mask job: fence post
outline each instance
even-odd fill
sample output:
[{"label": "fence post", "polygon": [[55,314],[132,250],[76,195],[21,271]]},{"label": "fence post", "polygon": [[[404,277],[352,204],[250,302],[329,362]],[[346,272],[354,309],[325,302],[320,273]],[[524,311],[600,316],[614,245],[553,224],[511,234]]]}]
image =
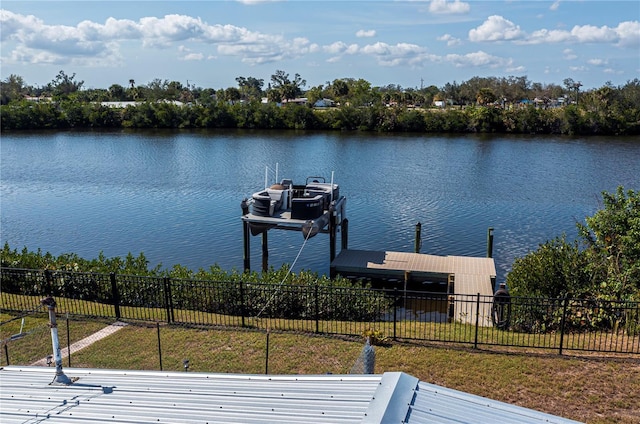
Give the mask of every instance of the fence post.
[{"label": "fence post", "polygon": [[476,306],[476,313],[475,328],[474,349],[477,349],[478,341],[479,322],[480,310],[480,293],[477,293]]},{"label": "fence post", "polygon": [[68,363],[68,367],[71,367],[71,352],[70,333],[69,314],[67,311],[66,316],[66,324],[67,336],[66,334],[67,339],[67,343]]},{"label": "fence post", "polygon": [[396,333],[397,313],[397,302],[398,298],[397,293],[398,290],[397,287],[394,287],[394,292],[393,313],[393,339],[396,340]]},{"label": "fence post", "polygon": [[161,340],[160,335],[160,326],[158,320],[156,323],[157,333],[158,351],[159,357],[159,361],[160,371],[163,371],[162,356]]},{"label": "fence post", "polygon": [[110,273],[110,278],[112,294],[112,300],[114,307],[116,320],[121,318],[120,303],[120,298],[118,288],[117,289],[116,272]]},{"label": "fence post", "polygon": [[6,361],[7,366],[11,365],[10,364],[9,358],[8,345],[6,342],[3,347],[4,347],[4,350]]},{"label": "fence post", "polygon": [[319,288],[317,282],[314,287],[315,305],[315,321],[316,327],[314,332],[319,333],[319,299],[318,297],[319,293]]},{"label": "fence post", "polygon": [[48,269],[47,268],[44,272],[45,277],[46,289],[46,294],[50,296],[54,295],[53,294],[53,278],[52,271]]},{"label": "fence post", "polygon": [[564,334],[565,328],[566,316],[568,304],[568,295],[564,295],[566,296],[563,299],[563,310],[561,319],[560,338],[559,355],[563,355]]},{"label": "fence post", "polygon": [[244,290],[244,286],[242,281],[239,282],[240,286],[240,299],[241,319],[241,326],[245,328],[245,309]]},{"label": "fence post", "polygon": [[164,277],[165,299],[165,305],[167,316],[167,323],[171,323],[175,321],[172,303],[171,286],[171,281],[170,277]]}]

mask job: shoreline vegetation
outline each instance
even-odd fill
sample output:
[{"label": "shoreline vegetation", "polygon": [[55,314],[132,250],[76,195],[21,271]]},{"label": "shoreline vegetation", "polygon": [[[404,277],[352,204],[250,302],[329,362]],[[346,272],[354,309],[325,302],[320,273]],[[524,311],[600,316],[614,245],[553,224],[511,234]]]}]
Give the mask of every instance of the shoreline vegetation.
[{"label": "shoreline vegetation", "polygon": [[156,79],[146,85],[136,85],[132,79],[128,88],[115,83],[107,89],[82,89],[84,82],[61,71],[56,78],[44,87],[27,86],[21,76],[13,75],[1,82],[2,94],[0,101],[1,130],[61,130],[77,128],[98,129],[255,129],[439,133],[549,134],[558,135],[640,135],[640,78],[617,87],[609,83],[597,89],[580,91],[581,84],[569,78],[564,80],[564,85],[532,83],[526,77],[492,78],[475,77],[462,83],[449,83],[442,87],[431,86],[418,89],[408,89],[397,86],[373,87],[365,80],[339,79],[303,91],[306,82],[298,74],[292,79],[282,71],[275,72],[267,89],[263,90],[264,80],[248,77],[237,77],[238,86],[215,90]]}]

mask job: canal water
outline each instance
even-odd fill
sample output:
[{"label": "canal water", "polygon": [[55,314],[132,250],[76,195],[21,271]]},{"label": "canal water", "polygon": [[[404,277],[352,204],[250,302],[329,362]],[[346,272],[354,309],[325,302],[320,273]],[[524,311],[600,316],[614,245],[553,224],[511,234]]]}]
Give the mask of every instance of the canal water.
[{"label": "canal water", "polygon": [[[494,227],[493,255],[498,269],[498,281],[503,281],[515,258],[524,256],[542,243],[562,234],[575,239],[576,224],[602,207],[601,191],[615,191],[618,186],[640,190],[640,140],[636,138],[594,137],[430,135],[402,134],[215,131],[80,132],[3,133],[0,148],[1,240],[13,248],[48,251],[55,255],[72,252],[91,259],[103,252],[106,257],[146,254],[151,266],[180,264],[193,269],[207,268],[215,264],[230,270],[243,268],[241,200],[277,180],[290,177],[296,185],[311,176],[333,177],[347,201],[350,249],[414,251],[415,224],[422,223],[422,254],[486,256],[488,227]],[[305,242],[301,234],[290,230],[269,232],[269,264],[275,267],[294,262],[294,271],[311,270],[323,274],[329,273],[329,238],[323,233]],[[261,269],[260,237],[252,237],[252,269]]]}]

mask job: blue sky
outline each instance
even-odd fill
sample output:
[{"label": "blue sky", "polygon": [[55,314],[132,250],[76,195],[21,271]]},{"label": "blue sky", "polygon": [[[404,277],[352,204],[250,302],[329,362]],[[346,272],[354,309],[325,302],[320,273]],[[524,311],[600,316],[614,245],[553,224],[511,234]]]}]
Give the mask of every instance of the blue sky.
[{"label": "blue sky", "polygon": [[266,85],[277,70],[300,75],[309,88],[341,78],[365,79],[375,86],[398,85],[409,88],[465,81],[475,76],[488,77],[526,76],[533,82],[561,84],[566,77],[582,82],[585,89],[600,87],[609,81],[618,86],[640,76],[640,2],[575,0],[539,1],[465,1],[459,0],[363,1],[244,0],[212,1],[58,1],[2,0],[0,7],[1,60],[0,73],[3,81],[11,74],[21,75],[27,84],[39,86],[52,81],[60,70],[84,82],[84,88],[107,88],[113,84],[128,85],[130,78],[138,84],[147,84],[156,78],[215,89],[237,86],[236,77],[262,78]]}]

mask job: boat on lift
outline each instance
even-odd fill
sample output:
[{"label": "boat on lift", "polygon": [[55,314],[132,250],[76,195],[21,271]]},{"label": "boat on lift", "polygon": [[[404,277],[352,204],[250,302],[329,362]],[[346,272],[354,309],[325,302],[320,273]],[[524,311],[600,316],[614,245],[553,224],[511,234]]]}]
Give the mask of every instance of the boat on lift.
[{"label": "boat on lift", "polygon": [[276,226],[298,226],[302,231],[305,238],[314,236],[328,225],[331,213],[336,211],[343,215],[344,209],[345,197],[340,197],[338,184],[333,183],[333,173],[331,181],[327,182],[323,176],[308,176],[304,184],[294,184],[293,179],[284,179],[261,190],[252,194],[251,199],[243,200],[243,215],[251,217],[252,227],[252,233],[255,235]]}]

